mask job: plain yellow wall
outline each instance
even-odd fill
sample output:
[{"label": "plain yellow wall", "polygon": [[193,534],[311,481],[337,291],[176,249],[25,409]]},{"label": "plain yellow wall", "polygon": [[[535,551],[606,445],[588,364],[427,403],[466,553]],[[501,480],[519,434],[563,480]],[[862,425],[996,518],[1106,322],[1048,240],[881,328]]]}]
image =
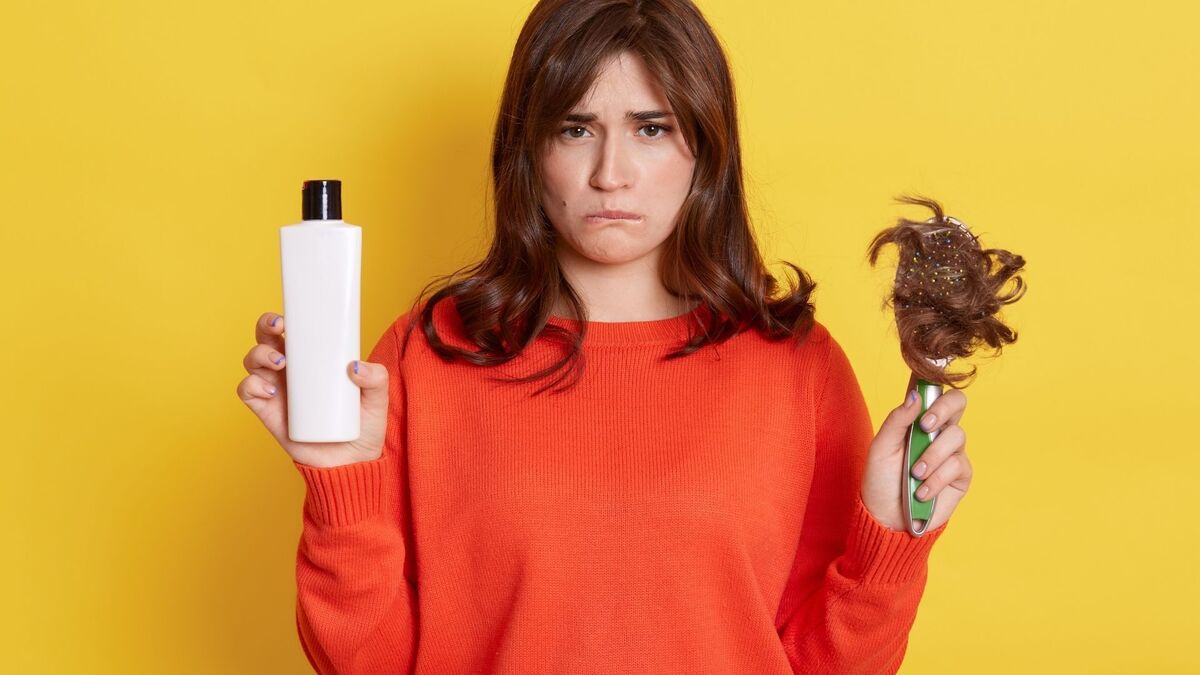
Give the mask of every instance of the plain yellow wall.
[{"label": "plain yellow wall", "polygon": [[[476,259],[490,236],[485,202],[490,134],[510,51],[532,2],[173,3],[115,1],[87,3],[12,3],[5,8],[0,116],[4,387],[3,573],[5,673],[306,673],[293,622],[294,564],[303,487],[290,462],[234,393],[259,313],[282,310],[277,227],[298,220],[298,190],[304,178],[345,180],[346,219],[364,227],[363,355],[427,280]],[[1028,295],[1004,314],[1021,336],[996,360],[983,359],[963,424],[976,474],[973,485],[931,558],[928,587],[912,635],[903,673],[1197,673],[1199,469],[1194,428],[1200,372],[1192,339],[1199,322],[1194,275],[1200,198],[1200,65],[1194,40],[1200,14],[1191,3],[1008,2],[832,3],[709,0],[701,6],[728,47],[738,88],[749,192],[764,256],[798,263],[819,281],[818,313],[850,353],[877,423],[900,399],[907,379],[890,314],[879,308],[889,273],[869,268],[863,255],[870,236],[902,215],[924,215],[891,199],[904,191],[933,195],[991,244],[1026,256]]]}]

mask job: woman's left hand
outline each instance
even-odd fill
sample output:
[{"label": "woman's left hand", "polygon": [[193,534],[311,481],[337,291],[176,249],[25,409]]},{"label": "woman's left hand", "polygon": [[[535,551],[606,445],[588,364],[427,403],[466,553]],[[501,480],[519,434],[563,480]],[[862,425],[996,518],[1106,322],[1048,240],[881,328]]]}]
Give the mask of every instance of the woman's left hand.
[{"label": "woman's left hand", "polygon": [[[936,416],[932,426],[921,425],[926,431],[939,430],[938,435],[922,454],[913,471],[914,477],[925,480],[917,496],[921,502],[937,497],[932,518],[925,529],[932,530],[945,523],[967,491],[972,475],[972,468],[965,451],[966,437],[958,423],[964,413],[967,402],[965,394],[959,389],[952,388],[937,398],[926,414]],[[894,530],[907,531],[902,508],[902,491],[901,476],[906,470],[904,458],[908,429],[918,416],[921,406],[917,403],[914,392],[910,390],[905,402],[890,413],[881,426],[869,449],[861,489],[861,498],[868,511],[884,526]],[[920,472],[922,462],[927,466]]]}]

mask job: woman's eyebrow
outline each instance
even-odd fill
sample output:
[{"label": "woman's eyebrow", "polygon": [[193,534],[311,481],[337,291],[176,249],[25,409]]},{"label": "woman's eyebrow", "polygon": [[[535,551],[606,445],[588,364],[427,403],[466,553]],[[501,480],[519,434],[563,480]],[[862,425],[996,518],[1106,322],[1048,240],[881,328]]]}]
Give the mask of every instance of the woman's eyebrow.
[{"label": "woman's eyebrow", "polygon": [[[669,117],[674,117],[674,113],[656,110],[651,110],[647,111],[628,111],[625,116],[626,119],[632,121],[647,121]],[[598,116],[594,113],[569,113],[564,119],[569,122],[586,123],[595,121]]]}]

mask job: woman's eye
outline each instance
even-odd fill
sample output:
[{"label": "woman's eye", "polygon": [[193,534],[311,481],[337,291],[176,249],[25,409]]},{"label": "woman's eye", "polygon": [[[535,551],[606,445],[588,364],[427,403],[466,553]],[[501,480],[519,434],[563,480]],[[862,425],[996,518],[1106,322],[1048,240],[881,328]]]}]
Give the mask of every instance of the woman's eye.
[{"label": "woman's eye", "polygon": [[669,128],[661,125],[651,124],[641,126],[640,130],[652,129],[658,129],[660,133],[652,134],[648,134],[648,137],[655,138],[663,136],[669,131]]}]

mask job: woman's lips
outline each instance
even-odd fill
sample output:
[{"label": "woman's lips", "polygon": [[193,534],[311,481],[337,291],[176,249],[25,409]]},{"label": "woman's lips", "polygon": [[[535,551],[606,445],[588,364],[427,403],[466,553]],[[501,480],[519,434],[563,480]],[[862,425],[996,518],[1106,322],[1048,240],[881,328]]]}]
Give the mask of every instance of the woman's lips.
[{"label": "woman's lips", "polygon": [[628,212],[620,211],[602,211],[590,214],[586,217],[589,222],[600,222],[612,220],[623,220],[636,221],[641,219],[640,215]]}]

